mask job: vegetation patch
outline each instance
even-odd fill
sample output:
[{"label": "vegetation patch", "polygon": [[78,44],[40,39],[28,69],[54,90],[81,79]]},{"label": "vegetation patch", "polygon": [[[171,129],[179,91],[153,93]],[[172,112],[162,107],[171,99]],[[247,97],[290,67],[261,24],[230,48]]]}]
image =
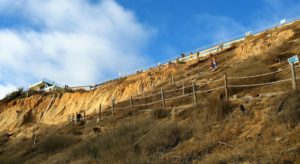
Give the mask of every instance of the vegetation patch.
[{"label": "vegetation patch", "polygon": [[45,153],[53,153],[66,148],[75,144],[78,140],[77,138],[71,135],[61,134],[53,134],[48,136],[46,136],[48,137],[40,141],[37,145],[37,151]]},{"label": "vegetation patch", "polygon": [[[246,77],[250,76],[259,75],[272,72],[272,70],[267,64],[255,57],[251,58],[250,58],[246,61],[236,65],[231,69],[228,72],[228,77]],[[260,83],[265,83],[270,82],[275,80],[275,76],[271,74],[272,75],[268,75],[256,77],[246,78],[232,79],[228,79],[228,85],[248,85]],[[247,87],[247,88],[243,87],[244,88],[230,88],[230,94],[235,94],[239,92],[248,88],[254,88],[255,87]]]},{"label": "vegetation patch", "polygon": [[179,144],[181,141],[185,140],[190,137],[192,131],[187,128],[185,129],[181,127],[174,123],[168,123],[166,124],[158,125],[151,133],[140,142],[139,141],[138,146],[142,149],[142,153],[146,155],[158,155],[164,153],[168,151]]},{"label": "vegetation patch", "polygon": [[168,117],[170,114],[170,112],[165,109],[160,109],[162,108],[158,109],[154,109],[152,113],[154,119],[156,120]]},{"label": "vegetation patch", "polygon": [[207,122],[209,120],[214,120],[218,121],[223,120],[226,116],[232,112],[232,107],[229,101],[225,101],[219,100],[215,98],[210,98],[207,102],[204,112],[205,112]]},{"label": "vegetation patch", "polygon": [[290,125],[288,126],[294,127],[299,124],[300,120],[300,92],[298,89],[297,91],[293,91],[287,94],[284,99],[283,102],[283,106],[281,110],[282,111],[277,111],[278,113],[278,119],[280,122],[287,123]]},{"label": "vegetation patch", "polygon": [[19,89],[8,94],[1,100],[2,103],[6,103],[16,99],[20,98],[25,95],[25,90],[24,92],[23,88],[19,88]]},{"label": "vegetation patch", "polygon": [[[186,139],[191,135],[191,131],[187,130],[189,128],[184,128],[180,126],[173,122],[161,123],[152,119],[146,118],[148,119],[138,120],[132,121],[127,123],[123,123],[117,127],[113,130],[106,133],[100,134],[86,142],[76,147],[72,152],[72,158],[82,158],[86,157],[92,161],[96,161],[100,163],[145,163],[154,157],[156,157],[178,145],[182,141]],[[154,158],[152,159],[155,161],[158,159]]]}]

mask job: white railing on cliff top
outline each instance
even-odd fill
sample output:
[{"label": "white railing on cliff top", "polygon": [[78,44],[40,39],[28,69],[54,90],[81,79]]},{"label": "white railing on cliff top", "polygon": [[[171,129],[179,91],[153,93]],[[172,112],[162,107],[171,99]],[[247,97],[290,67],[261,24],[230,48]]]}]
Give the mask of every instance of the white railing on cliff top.
[{"label": "white railing on cliff top", "polygon": [[[218,41],[220,42],[215,43],[193,50],[188,53],[185,52],[184,54],[191,54],[180,58],[177,56],[167,60],[161,62],[163,65],[168,63],[169,61],[174,62],[178,59],[180,61],[187,61],[192,60],[197,58],[197,54],[200,57],[204,57],[212,53],[216,53],[219,48],[222,44],[224,49],[230,47],[235,43],[239,42],[245,39],[246,37],[245,33],[241,34],[237,37],[226,40]],[[298,17],[288,18],[290,19],[284,19],[284,21],[281,21],[277,23],[267,26],[263,28],[252,31],[248,31],[251,32],[251,35],[258,35],[264,32],[273,28],[286,26],[291,24],[300,20],[300,19],[299,15]],[[107,78],[109,79],[105,80],[101,83],[94,85],[75,87],[70,87],[73,88],[82,88],[82,89],[86,88],[97,87],[102,85],[108,82],[116,80],[123,78],[124,77],[116,76],[118,77]],[[140,68],[140,70],[148,70],[157,66],[156,64],[152,64],[152,65],[145,67]],[[128,76],[132,75],[136,73],[136,71],[130,71],[132,72],[128,72],[124,75]]]}]

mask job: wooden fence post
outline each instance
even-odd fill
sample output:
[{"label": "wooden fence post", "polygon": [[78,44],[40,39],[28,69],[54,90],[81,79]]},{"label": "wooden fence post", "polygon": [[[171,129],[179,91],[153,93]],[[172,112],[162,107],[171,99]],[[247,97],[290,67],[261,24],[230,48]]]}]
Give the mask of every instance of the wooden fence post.
[{"label": "wooden fence post", "polygon": [[32,138],[32,151],[35,151],[36,141],[37,135],[36,137],[35,131],[33,131]]},{"label": "wooden fence post", "polygon": [[83,121],[87,120],[86,119],[86,113],[87,112],[83,111]]},{"label": "wooden fence post", "polygon": [[183,97],[185,95],[185,91],[184,80],[182,80],[182,89]]},{"label": "wooden fence post", "polygon": [[227,75],[225,73],[224,76],[224,84],[225,92],[225,96],[226,100],[229,100],[228,87]]},{"label": "wooden fence post", "polygon": [[171,84],[174,85],[174,77],[172,73],[171,78]]},{"label": "wooden fence post", "polygon": [[100,103],[99,107],[99,111],[98,115],[99,119],[101,119],[102,113],[102,103]]},{"label": "wooden fence post", "polygon": [[195,83],[193,81],[192,85],[193,89],[193,93],[194,105],[195,107],[197,104],[197,99],[195,87]]},{"label": "wooden fence post", "polygon": [[162,105],[164,109],[165,107],[165,102],[163,89],[161,89],[161,93]]},{"label": "wooden fence post", "polygon": [[77,118],[77,112],[75,112],[75,123],[76,125],[78,121]]},{"label": "wooden fence post", "polygon": [[294,64],[291,63],[290,66],[291,70],[292,82],[292,89],[295,90],[297,89],[296,77]]},{"label": "wooden fence post", "polygon": [[112,101],[112,109],[111,107],[112,116],[114,116],[114,108],[115,102],[115,98],[113,96]]},{"label": "wooden fence post", "polygon": [[68,123],[71,123],[71,115],[68,115]]},{"label": "wooden fence post", "polygon": [[227,53],[225,53],[226,63],[228,67],[229,65],[227,55]]},{"label": "wooden fence post", "polygon": [[130,105],[132,112],[133,110],[133,100],[131,95],[130,97]]},{"label": "wooden fence post", "polygon": [[72,124],[74,124],[75,120],[74,113],[71,114]]},{"label": "wooden fence post", "polygon": [[153,86],[153,90],[155,90],[155,84],[154,80],[152,84]]}]

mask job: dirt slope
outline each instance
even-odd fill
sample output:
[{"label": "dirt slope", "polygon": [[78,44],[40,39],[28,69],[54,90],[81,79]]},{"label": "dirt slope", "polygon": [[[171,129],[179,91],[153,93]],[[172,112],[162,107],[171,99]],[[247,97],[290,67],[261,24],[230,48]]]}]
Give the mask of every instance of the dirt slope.
[{"label": "dirt slope", "polygon": [[[27,122],[41,122],[47,124],[58,124],[67,121],[67,116],[76,112],[83,110],[88,114],[92,114],[94,111],[99,109],[101,103],[104,108],[110,106],[113,95],[118,101],[128,99],[131,95],[135,95],[140,92],[141,85],[146,90],[152,88],[152,83],[158,84],[163,81],[170,79],[171,74],[175,75],[179,72],[184,72],[187,68],[191,69],[190,65],[195,63],[192,61],[182,66],[179,64],[161,66],[139,74],[130,76],[126,78],[107,83],[93,91],[87,92],[82,92],[58,94],[49,94],[45,96],[37,94],[23,99],[16,100],[0,106],[0,131],[6,130],[10,130]],[[263,54],[267,51],[275,47],[277,47],[295,35],[295,30],[299,26],[295,25],[290,25],[291,29],[286,27],[279,29],[270,30],[257,36],[253,36],[240,43],[238,43],[233,51],[236,60],[245,59],[253,55]],[[54,100],[51,104],[47,112],[43,114],[51,102],[52,96],[55,96]]]},{"label": "dirt slope", "polygon": [[236,54],[236,58],[245,59],[246,59],[250,56],[255,56],[260,55],[267,51],[271,48],[273,48],[281,45],[289,39],[293,37],[296,33],[291,29],[287,29],[281,31],[275,30],[271,30],[261,34],[260,35],[256,37],[250,36],[243,42],[238,46],[234,52]]},{"label": "dirt slope", "polygon": [[[86,111],[86,114],[90,114],[99,109],[100,103],[104,109],[111,105],[112,96],[118,101],[128,99],[132,95],[136,95],[137,93],[141,93],[141,86],[144,86],[144,90],[152,88],[152,82],[157,84],[162,81],[169,79],[171,74],[176,74],[177,68],[173,65],[165,65],[145,72],[122,79],[113,81],[105,84],[95,90],[86,92],[64,93],[36,94],[27,98],[15,100],[0,106],[0,131],[7,130],[11,130],[27,122],[41,122],[47,124],[58,124],[67,121],[67,116],[76,112],[82,111]],[[53,96],[54,96],[53,102],[50,103]],[[48,107],[50,108],[45,112]]]},{"label": "dirt slope", "polygon": [[[191,82],[191,76],[188,72],[204,65],[203,61],[191,61],[187,63],[175,64],[169,64],[157,67],[147,71],[121,79],[109,82],[92,91],[84,92],[37,94],[32,95],[28,97],[11,101],[0,105],[0,132],[7,132],[13,135],[13,139],[2,149],[0,145],[0,158],[2,153],[8,155],[18,151],[18,157],[25,157],[32,160],[28,163],[35,163],[34,160],[42,161],[47,159],[46,163],[55,163],[55,160],[64,160],[65,152],[59,152],[55,150],[46,156],[41,155],[36,160],[33,156],[38,152],[23,151],[19,151],[14,145],[19,142],[30,145],[30,136],[33,129],[39,129],[36,131],[46,138],[49,133],[57,131],[63,134],[70,134],[79,135],[71,144],[84,143],[91,139],[95,139],[95,135],[90,129],[97,125],[91,123],[74,130],[67,122],[68,115],[73,114],[79,111],[86,111],[86,115],[93,115],[95,110],[98,110],[101,103],[104,109],[110,106],[112,97],[114,97],[118,100],[126,100],[131,96],[137,94],[142,86],[147,90],[153,87],[153,82],[159,87],[169,87],[168,82],[158,85],[160,82],[169,81],[172,74],[181,76],[179,80],[185,80]],[[155,154],[158,159],[167,163],[189,163],[193,161],[206,161],[210,162],[215,161],[214,156],[226,152],[230,147],[230,152],[221,157],[225,159],[227,155],[231,157],[235,153],[239,154],[242,149],[245,154],[255,150],[260,143],[272,145],[267,141],[258,141],[257,138],[266,135],[272,135],[270,131],[266,134],[264,133],[270,120],[268,114],[273,111],[269,108],[279,101],[276,98],[251,101],[233,102],[233,111],[229,118],[221,121],[216,118],[218,116],[210,115],[215,122],[211,122],[207,117],[202,117],[203,113],[199,112],[207,108],[218,105],[218,101],[214,104],[209,104],[209,97],[213,96],[213,92],[201,96],[199,109],[191,109],[186,107],[186,99],[180,99],[180,101],[172,101],[172,105],[179,104],[180,110],[172,113],[172,117],[167,117],[166,123],[172,120],[179,124],[179,127],[174,127],[168,124],[164,128],[170,128],[176,132],[171,131],[172,136],[176,136],[172,144],[163,148],[163,153],[159,154]],[[299,40],[300,22],[287,26],[270,30],[257,36],[250,36],[245,41],[235,44],[233,48],[225,52],[220,52],[218,56],[223,57],[225,53],[233,56],[229,60],[233,68],[240,62],[255,56],[262,60],[266,57],[283,55],[285,59],[300,52],[300,42]],[[130,112],[118,112],[117,117],[101,122],[101,132],[105,134],[119,125],[132,120],[148,118],[148,114],[138,114]],[[149,123],[138,122],[138,125],[142,125],[149,130],[138,129],[137,124],[131,125],[133,129],[126,127],[124,133],[122,130],[120,135],[122,140],[122,135],[130,135],[125,132],[130,131],[131,136],[123,144],[129,142],[133,144],[141,138],[146,137],[151,130],[151,125],[166,125],[160,120]],[[218,77],[222,77],[231,66],[221,67],[221,65],[219,70],[202,78],[196,80],[196,82],[209,80]],[[263,89],[263,88],[248,89],[245,91],[236,91],[240,97],[252,92],[273,90],[275,89],[271,87]],[[246,108],[252,110],[244,117],[239,111],[238,105],[241,103],[246,103]],[[285,63],[272,62],[267,68],[271,70],[276,70],[282,67]],[[248,141],[255,141],[256,145],[250,145],[251,149],[244,150],[242,145]],[[239,148],[233,148],[227,145],[220,147],[220,141],[227,142]],[[194,116],[201,118],[200,122],[194,122],[199,125],[194,127],[193,121]],[[294,135],[300,130],[298,126],[291,132],[286,136]],[[193,125],[193,134],[180,126],[186,127]],[[146,140],[140,143],[140,148],[149,146]],[[150,146],[149,150],[143,150],[150,154],[157,149]],[[134,147],[134,152],[142,156],[139,147]],[[286,143],[289,147],[299,142],[296,140]],[[161,134],[170,135],[162,129],[157,135]],[[276,124],[281,132],[287,132],[283,128]],[[177,136],[177,132],[183,131],[183,136]],[[272,53],[273,50],[279,51],[280,48],[280,53]],[[111,140],[107,140],[100,142],[116,142]],[[279,86],[280,89],[286,89],[285,86]],[[203,128],[207,121],[211,123]],[[277,77],[284,77],[288,74],[284,74]],[[268,150],[262,152],[266,156]],[[157,138],[151,140],[155,143]],[[161,113],[155,117],[160,117]],[[22,137],[25,136],[24,143]],[[204,129],[198,129],[199,126]],[[115,156],[121,156],[119,153]],[[86,159],[85,155],[82,159]],[[77,163],[84,163],[84,161]]]}]

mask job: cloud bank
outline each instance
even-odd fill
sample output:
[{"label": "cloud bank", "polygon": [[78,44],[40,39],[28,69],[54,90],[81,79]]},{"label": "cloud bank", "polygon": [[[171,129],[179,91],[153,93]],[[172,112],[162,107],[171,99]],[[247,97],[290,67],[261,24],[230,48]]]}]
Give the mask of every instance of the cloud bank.
[{"label": "cloud bank", "polygon": [[0,0],[0,13],[2,17],[19,21],[22,26],[18,27],[0,27],[0,98],[9,90],[18,86],[24,86],[45,77],[63,84],[76,85],[84,85],[99,82],[112,75],[118,75],[118,72],[125,72],[136,68],[144,64],[147,57],[143,54],[142,50],[151,35],[151,29],[140,23],[132,12],[123,8],[113,0],[103,0],[92,4],[88,1],[84,0],[22,0],[16,1],[4,0]]}]

